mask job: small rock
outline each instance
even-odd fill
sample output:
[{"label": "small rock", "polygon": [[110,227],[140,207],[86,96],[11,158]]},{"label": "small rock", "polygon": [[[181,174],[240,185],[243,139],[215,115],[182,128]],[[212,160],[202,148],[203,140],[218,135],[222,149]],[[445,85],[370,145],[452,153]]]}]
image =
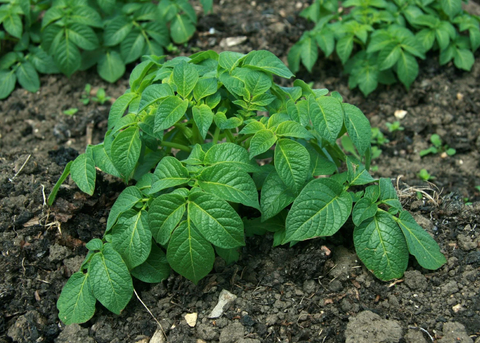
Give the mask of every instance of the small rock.
[{"label": "small rock", "polygon": [[185,315],[185,319],[188,325],[193,328],[194,326],[195,328],[197,320],[198,314],[196,313],[190,313]]},{"label": "small rock", "polygon": [[460,304],[458,304],[454,306],[453,305],[452,310],[456,313],[460,312],[463,308],[464,307]]},{"label": "small rock", "polygon": [[460,233],[457,237],[458,244],[461,249],[465,251],[469,251],[474,249],[477,247],[477,243],[473,241],[471,237],[467,235],[461,234]]},{"label": "small rock", "polygon": [[165,337],[162,330],[160,328],[156,330],[149,343],[165,343]]},{"label": "small rock", "polygon": [[51,262],[55,262],[63,260],[71,254],[71,250],[66,247],[58,244],[54,244],[49,247],[49,254],[48,258]]},{"label": "small rock", "polygon": [[219,296],[219,301],[209,315],[208,318],[213,319],[218,318],[223,314],[224,308],[225,308],[231,304],[232,302],[236,300],[237,296],[224,289],[225,290],[222,290]]},{"label": "small rock", "polygon": [[440,343],[451,343],[456,342],[469,343],[473,343],[473,340],[470,338],[465,329],[465,326],[460,323],[456,322],[448,322],[443,325],[443,334],[444,334],[443,338],[438,341]]},{"label": "small rock", "polygon": [[222,330],[220,335],[219,342],[222,343],[234,343],[238,342],[243,339],[244,335],[244,327],[238,322],[234,322],[229,325]]},{"label": "small rock", "polygon": [[402,119],[407,115],[407,111],[403,110],[396,110],[394,113],[394,115],[396,118],[401,120]]},{"label": "small rock", "polygon": [[218,340],[218,328],[214,327],[209,324],[199,323],[199,325],[197,325],[197,334],[199,338],[209,342],[216,340]]},{"label": "small rock", "polygon": [[311,294],[315,292],[316,290],[316,282],[313,280],[305,280],[303,284],[303,291],[308,294]]},{"label": "small rock", "polygon": [[410,289],[415,290],[421,290],[421,291],[425,290],[428,286],[427,281],[425,277],[420,271],[415,270],[413,271],[407,271],[404,273],[405,283]]},{"label": "small rock", "polygon": [[285,24],[280,22],[277,22],[269,26],[272,30],[273,32],[278,33],[283,33],[285,30],[286,26]]},{"label": "small rock", "polygon": [[381,319],[380,316],[370,311],[363,311],[355,317],[350,317],[345,333],[346,343],[369,343],[373,342],[392,343],[398,343],[402,338],[402,329],[397,321]]},{"label": "small rock", "polygon": [[405,338],[406,343],[427,343],[427,342],[423,336],[422,332],[419,330],[417,330],[409,329],[407,333],[404,338]]},{"label": "small rock", "polygon": [[452,280],[448,282],[441,287],[442,291],[442,294],[447,295],[453,294],[457,292],[459,290],[457,282],[453,280]]},{"label": "small rock", "polygon": [[328,288],[333,292],[339,292],[343,289],[343,285],[342,285],[341,281],[337,280],[333,280],[332,283],[331,281]]},{"label": "small rock", "polygon": [[236,37],[229,37],[225,38],[220,41],[220,47],[224,48],[231,47],[242,44],[243,43],[247,40],[247,36],[238,36]]},{"label": "small rock", "polygon": [[56,343],[93,343],[95,342],[93,338],[89,336],[87,328],[83,328],[77,324],[72,324],[65,327],[59,335],[54,341]]}]

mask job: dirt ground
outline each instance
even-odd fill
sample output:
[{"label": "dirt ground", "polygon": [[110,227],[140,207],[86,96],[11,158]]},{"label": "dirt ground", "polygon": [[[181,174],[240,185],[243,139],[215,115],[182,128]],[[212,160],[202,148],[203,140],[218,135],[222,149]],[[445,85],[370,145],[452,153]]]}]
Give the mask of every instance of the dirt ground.
[{"label": "dirt ground", "polygon": [[[435,53],[419,64],[421,72],[408,94],[401,85],[383,86],[366,98],[357,90],[349,90],[339,62],[333,59],[319,61],[312,74],[301,71],[296,76],[319,87],[339,91],[347,102],[357,105],[390,141],[381,147],[383,153],[373,162],[379,169],[374,175],[393,178],[405,206],[422,226],[435,237],[449,263],[436,271],[423,270],[413,259],[403,279],[386,283],[375,279],[360,263],[354,252],[348,228],[330,239],[304,242],[291,248],[281,247],[273,249],[271,236],[248,238],[239,263],[227,267],[218,259],[212,273],[196,286],[175,274],[161,284],[151,285],[135,281],[136,292],[162,326],[169,342],[257,343],[262,342],[395,342],[418,343],[480,342],[480,191],[474,187],[480,184],[480,55],[477,51],[475,65],[471,73],[456,70],[451,64],[440,68]],[[86,253],[85,242],[103,234],[109,209],[123,187],[121,183],[98,173],[96,191],[92,197],[86,196],[71,182],[61,189],[53,208],[45,207],[45,199],[62,172],[64,165],[84,150],[88,140],[95,144],[103,139],[110,103],[102,105],[92,101],[86,106],[79,102],[86,83],[105,88],[107,95],[117,99],[128,87],[128,75],[114,84],[107,84],[92,72],[74,74],[70,79],[60,75],[43,76],[41,90],[35,94],[19,89],[0,104],[0,309],[0,342],[109,342],[163,342],[158,325],[138,299],[134,298],[119,317],[97,304],[96,315],[88,323],[65,327],[57,317],[56,302],[68,277],[78,269]],[[268,49],[285,61],[288,48],[299,38],[307,23],[297,15],[305,3],[285,0],[268,1],[221,0],[215,7],[215,14],[200,17],[197,36],[180,52],[190,54],[196,49],[232,50],[246,53],[254,49]],[[430,146],[430,136],[435,133],[457,153],[453,156],[430,155],[421,158],[418,152]],[[216,320],[208,318],[224,289],[237,297]],[[389,133],[386,124],[397,120],[394,114],[398,109],[408,112],[401,123],[405,130]],[[435,177],[433,186],[421,181],[417,174],[424,168]],[[195,326],[188,325],[184,315],[194,313],[198,316]],[[64,115],[63,110],[79,108],[74,116]],[[421,201],[417,197],[418,189],[424,192]]]}]

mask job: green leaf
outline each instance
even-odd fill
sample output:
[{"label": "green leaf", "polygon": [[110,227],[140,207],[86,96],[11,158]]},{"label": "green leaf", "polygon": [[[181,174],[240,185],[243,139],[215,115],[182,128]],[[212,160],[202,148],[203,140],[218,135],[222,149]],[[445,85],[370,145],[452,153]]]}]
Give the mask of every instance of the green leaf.
[{"label": "green leaf", "polygon": [[158,132],[169,128],[172,126],[183,117],[188,107],[188,100],[183,100],[176,96],[169,96],[165,98],[160,104],[155,115],[155,121],[154,132]]},{"label": "green leaf", "polygon": [[116,222],[120,214],[124,213],[132,208],[143,198],[142,194],[138,188],[134,186],[131,186],[126,188],[122,191],[113,205],[111,209],[107,220],[106,231],[107,233],[111,229]]},{"label": "green leaf", "polygon": [[125,17],[121,16],[118,16],[108,23],[105,28],[104,35],[104,46],[114,46],[119,44],[125,39],[132,29],[133,25],[132,22]]},{"label": "green leaf", "polygon": [[381,50],[378,57],[378,63],[380,68],[378,69],[383,70],[385,70],[390,68],[395,65],[395,64],[398,60],[399,59],[401,54],[401,50],[400,46],[396,43],[390,43]]},{"label": "green leaf", "polygon": [[[118,98],[113,104],[110,109],[108,120],[108,128],[111,129],[115,126],[118,121],[124,114],[131,102],[137,97],[137,93],[125,93]],[[142,96],[146,93],[144,92]]]},{"label": "green leaf", "polygon": [[90,153],[87,152],[78,156],[73,162],[71,166],[71,176],[73,180],[78,186],[82,191],[90,195],[93,195],[95,188],[96,173],[94,161]]},{"label": "green leaf", "polygon": [[227,249],[234,248],[245,245],[243,227],[243,222],[235,210],[225,201],[210,193],[195,192],[190,194],[189,198],[188,207],[189,215],[195,226],[207,240],[216,246]]},{"label": "green leaf", "polygon": [[151,204],[148,213],[149,226],[155,241],[164,246],[169,240],[172,232],[182,219],[186,208],[186,201],[184,197],[178,194],[163,194],[156,198]]},{"label": "green leaf", "polygon": [[352,219],[355,226],[358,226],[364,221],[375,216],[378,210],[378,206],[369,198],[365,197],[356,202],[352,212]]},{"label": "green leaf", "polygon": [[97,71],[102,78],[108,82],[113,83],[119,79],[125,72],[125,65],[120,55],[115,51],[110,51],[101,57],[98,63],[97,67]]},{"label": "green leaf", "polygon": [[312,69],[318,57],[318,49],[315,40],[310,37],[308,37],[302,42],[300,50],[300,57],[304,66],[305,66],[310,73],[312,72]]},{"label": "green leaf", "polygon": [[149,256],[146,261],[141,264],[130,271],[133,276],[138,279],[144,282],[149,283],[158,283],[168,278],[170,274],[170,266],[168,262],[165,254],[162,249],[157,246],[153,241],[151,247],[151,251]]},{"label": "green leaf", "polygon": [[145,109],[149,106],[156,103],[156,102],[169,96],[174,96],[174,92],[172,88],[169,84],[165,83],[166,84],[153,84],[145,88],[146,89],[142,92],[141,99],[139,104],[138,113],[142,112]]},{"label": "green leaf", "polygon": [[287,59],[290,70],[295,73],[300,69],[300,62],[302,49],[302,45],[298,42],[297,41],[290,49],[287,56]]},{"label": "green leaf", "polygon": [[352,34],[348,34],[338,40],[336,47],[336,51],[342,62],[342,64],[345,64],[349,58],[353,49],[353,45],[354,35]]},{"label": "green leaf", "polygon": [[99,251],[103,249],[103,242],[102,240],[98,238],[93,238],[95,239],[91,239],[85,246],[90,252],[95,251]]},{"label": "green leaf", "polygon": [[77,47],[72,40],[64,37],[55,45],[51,47],[55,47],[54,48],[52,53],[55,61],[61,72],[69,77],[71,75],[80,68],[81,62],[81,56],[79,51]]},{"label": "green leaf", "polygon": [[147,219],[147,212],[143,210],[139,211],[132,210],[122,214],[118,220],[118,223],[113,227],[112,234],[112,244],[115,249],[122,257],[129,270],[141,264],[147,259],[150,253],[152,236]]},{"label": "green leaf", "polygon": [[102,171],[116,177],[121,178],[121,175],[115,167],[112,161],[105,148],[105,143],[91,147],[95,166]]},{"label": "green leaf", "polygon": [[292,73],[279,58],[269,51],[263,50],[258,51],[251,51],[245,58],[243,62],[243,66],[248,68],[255,69],[271,73],[281,77],[289,79],[294,75]]},{"label": "green leaf", "polygon": [[209,242],[203,236],[192,223],[188,221],[184,221],[180,225],[173,233],[167,249],[167,259],[173,270],[190,280],[196,284],[212,270],[215,258],[214,250]]},{"label": "green leaf", "polygon": [[342,107],[344,111],[345,117],[345,125],[347,129],[348,134],[361,156],[364,156],[366,152],[370,147],[371,135],[371,127],[369,121],[365,116],[360,109],[353,105],[345,103],[342,103]]},{"label": "green leaf", "polygon": [[429,51],[433,46],[435,40],[436,34],[436,30],[427,29],[423,29],[416,34],[416,38],[418,42],[419,41],[422,46],[424,51]]},{"label": "green leaf", "polygon": [[307,148],[310,155],[310,172],[312,176],[329,175],[333,174],[337,170],[337,166],[331,161],[326,158],[326,156],[320,154],[311,146]]},{"label": "green leaf", "polygon": [[388,213],[382,212],[378,212],[376,216],[363,222],[360,226],[355,227],[353,235],[356,252],[358,256],[369,270],[378,278],[385,281],[401,277],[406,269],[408,264],[409,255],[406,242],[401,231],[396,223]]},{"label": "green leaf", "polygon": [[49,195],[47,200],[47,204],[48,206],[52,206],[55,200],[58,191],[63,183],[67,178],[70,174],[70,170],[72,162],[74,161],[70,161],[66,165],[62,174],[52,189]]},{"label": "green leaf", "polygon": [[307,184],[294,202],[286,220],[286,235],[283,244],[294,241],[300,241],[316,237],[325,236],[330,236],[338,231],[349,217],[352,209],[352,199],[349,193],[344,190],[342,185],[331,179],[321,178],[313,180]]},{"label": "green leaf", "polygon": [[454,55],[454,63],[456,67],[467,71],[470,71],[475,61],[474,55],[473,54],[470,50],[464,49],[456,49]]},{"label": "green leaf", "polygon": [[230,71],[235,67],[238,65],[239,61],[243,60],[244,54],[238,52],[224,51],[219,54],[219,57],[218,62],[219,66]]},{"label": "green leaf", "polygon": [[440,4],[443,10],[450,18],[454,18],[456,14],[458,14],[462,9],[462,1],[460,0],[440,0]]},{"label": "green leaf", "polygon": [[398,199],[397,193],[390,179],[385,178],[381,178],[379,182],[380,195],[380,199],[381,203],[384,203],[400,211],[402,210],[402,206],[399,200]]},{"label": "green leaf", "polygon": [[248,151],[241,146],[236,144],[227,142],[227,143],[218,144],[213,146],[205,153],[204,164],[207,165],[224,165],[233,166],[240,170],[247,172],[254,172],[258,170],[259,166],[253,161],[249,157]]},{"label": "green leaf", "polygon": [[187,183],[190,179],[188,171],[179,160],[174,157],[170,156],[166,156],[159,162],[156,168],[154,174],[160,179],[152,185],[150,192],[152,194],[168,188],[174,187],[179,185]]},{"label": "green leaf", "polygon": [[313,135],[306,129],[302,125],[297,122],[291,121],[286,121],[279,124],[275,130],[275,134],[279,137],[290,137],[308,140],[313,138]]},{"label": "green leaf", "polygon": [[66,33],[73,43],[79,47],[85,50],[94,50],[98,48],[99,44],[97,36],[93,30],[88,26],[80,24],[74,23],[67,28]]},{"label": "green leaf", "polygon": [[263,94],[270,89],[272,85],[272,81],[270,77],[266,74],[260,71],[252,70],[246,74],[245,83],[246,88],[252,97]]},{"label": "green leaf", "polygon": [[260,203],[261,207],[262,217],[262,221],[264,221],[275,216],[287,206],[291,204],[295,200],[295,196],[289,188],[285,184],[281,179],[276,172],[273,172],[268,175],[264,182],[262,186]]},{"label": "green leaf", "polygon": [[280,139],[277,143],[275,149],[274,158],[275,168],[279,176],[282,180],[294,193],[298,193],[302,188],[307,178],[310,165],[310,156],[306,148],[299,143],[289,139]]},{"label": "green leaf", "polygon": [[374,182],[377,180],[373,178],[365,168],[364,166],[357,163],[353,163],[350,157],[347,157],[347,169],[348,167],[347,179],[351,185],[362,185]]},{"label": "green leaf", "polygon": [[122,175],[125,180],[129,180],[140,157],[142,143],[139,136],[139,130],[135,127],[131,127],[119,133],[112,143],[111,151],[112,161],[115,167]]},{"label": "green leaf", "polygon": [[198,101],[208,96],[216,93],[218,86],[218,80],[215,78],[200,78],[195,86],[193,90],[194,97],[196,101]]},{"label": "green leaf", "polygon": [[321,137],[328,141],[333,146],[343,126],[344,118],[342,104],[337,99],[330,97],[322,97],[317,100],[311,95],[307,100],[310,106],[310,117],[315,130],[319,133]]},{"label": "green leaf", "polygon": [[8,97],[13,90],[14,90],[17,79],[16,75],[13,71],[5,70],[0,70],[0,99],[4,99]]},{"label": "green leaf", "polygon": [[192,37],[194,33],[196,28],[194,24],[186,14],[181,14],[183,15],[176,14],[172,20],[170,25],[170,29],[172,40],[177,44],[182,44],[188,41]]},{"label": "green leaf", "polygon": [[123,61],[127,64],[136,60],[139,59],[143,52],[145,47],[145,39],[141,32],[137,30],[132,30],[127,36],[121,43],[120,50]]},{"label": "green leaf", "polygon": [[220,257],[225,261],[226,265],[229,265],[238,261],[240,257],[240,253],[238,248],[229,249],[225,249],[217,247],[215,247],[215,250]]},{"label": "green leaf", "polygon": [[193,107],[192,109],[193,117],[201,136],[203,140],[205,140],[208,130],[212,124],[214,116],[213,112],[208,105],[202,104],[203,105]]},{"label": "green leaf", "polygon": [[435,241],[421,226],[417,224],[415,220],[410,213],[406,211],[402,211],[400,214],[398,219],[394,218],[402,230],[406,240],[409,252],[416,257],[419,264],[424,268],[432,270],[436,270],[446,263],[446,257],[442,254],[438,245]]},{"label": "green leaf", "polygon": [[178,94],[184,98],[188,96],[195,87],[197,83],[199,78],[197,70],[194,65],[191,64],[184,61],[182,61],[174,67],[173,72],[173,80],[176,86],[177,86],[177,90]]},{"label": "green leaf", "polygon": [[116,0],[98,0],[97,2],[100,7],[104,12],[109,13],[115,8]]},{"label": "green leaf", "polygon": [[273,131],[269,129],[265,129],[257,132],[252,138],[250,144],[250,152],[249,157],[250,159],[260,154],[265,152],[271,148],[276,142],[277,138]]},{"label": "green leaf", "polygon": [[218,164],[213,166],[203,169],[197,179],[200,187],[207,192],[215,195],[224,200],[238,203],[255,208],[259,208],[258,195],[255,184],[250,176],[245,172],[240,170],[235,166],[222,164]]},{"label": "green leaf", "polygon": [[266,128],[264,124],[259,121],[253,120],[243,127],[243,129],[238,133],[246,135],[250,134],[254,134],[257,132]]},{"label": "green leaf", "polygon": [[40,87],[40,82],[38,74],[33,66],[30,62],[26,61],[19,64],[16,74],[18,81],[23,88],[31,92],[37,92]]},{"label": "green leaf", "polygon": [[411,54],[402,51],[399,59],[397,63],[397,73],[398,77],[408,90],[411,84],[416,78],[418,74],[419,69],[418,68],[418,64],[415,58]]},{"label": "green leaf", "polygon": [[331,55],[335,48],[335,44],[334,33],[330,30],[322,30],[319,34],[315,35],[315,38],[317,43],[320,48],[324,53],[325,56],[327,57]]},{"label": "green leaf", "polygon": [[10,35],[20,39],[22,37],[23,29],[22,20],[21,20],[19,15],[12,13],[10,13],[10,15],[6,17],[3,23],[4,28]]},{"label": "green leaf", "polygon": [[111,243],[106,243],[102,251],[94,255],[90,263],[89,271],[90,277],[89,283],[95,297],[110,311],[118,315],[123,310],[130,300],[133,293],[133,285],[129,270],[123,260],[119,253],[115,251]]},{"label": "green leaf", "polygon": [[89,273],[85,274],[81,271],[80,271],[73,274],[69,279],[63,288],[60,296],[57,302],[57,308],[59,311],[59,317],[66,326],[73,323],[84,323],[94,316],[96,300],[92,292],[92,290],[89,284]]}]

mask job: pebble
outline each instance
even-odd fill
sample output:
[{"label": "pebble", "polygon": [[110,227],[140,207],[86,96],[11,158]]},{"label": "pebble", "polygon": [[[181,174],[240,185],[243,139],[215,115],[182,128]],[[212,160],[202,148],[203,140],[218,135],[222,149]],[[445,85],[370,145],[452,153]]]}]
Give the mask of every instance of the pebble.
[{"label": "pebble", "polygon": [[223,314],[224,308],[225,308],[229,305],[236,300],[237,296],[224,289],[220,293],[218,302],[214,308],[208,316],[208,318],[213,319],[218,318]]}]

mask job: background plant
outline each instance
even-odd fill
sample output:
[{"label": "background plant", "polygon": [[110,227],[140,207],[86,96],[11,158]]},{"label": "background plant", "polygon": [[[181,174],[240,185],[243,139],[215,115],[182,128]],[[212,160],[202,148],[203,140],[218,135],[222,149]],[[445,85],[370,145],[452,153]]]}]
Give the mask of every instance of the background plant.
[{"label": "background plant", "polygon": [[[97,300],[114,313],[120,313],[130,300],[133,290],[132,277],[147,282],[159,282],[169,276],[170,268],[197,284],[213,267],[216,254],[228,262],[238,259],[240,247],[245,246],[245,235],[273,233],[275,246],[336,234],[351,216],[355,228],[353,238],[357,254],[369,270],[382,281],[402,277],[411,253],[422,267],[436,270],[446,261],[434,239],[418,225],[410,214],[402,208],[390,179],[375,179],[369,174],[371,129],[368,120],[358,108],[344,102],[340,94],[323,89],[311,89],[304,81],[296,80],[291,87],[281,87],[273,82],[274,77],[290,78],[293,74],[278,58],[268,51],[253,51],[248,54],[207,51],[166,61],[155,56],[147,56],[130,74],[130,87],[112,106],[108,120],[108,129],[103,143],[87,147],[86,152],[68,164],[48,199],[52,203],[62,182],[70,175],[80,189],[89,194],[95,191],[96,168],[120,178],[128,185],[111,208],[103,239],[96,238],[86,244],[89,252],[80,270],[69,279],[58,301],[59,317],[64,323],[85,322],[93,316]],[[345,135],[351,143],[356,155],[347,154],[337,143]]]},{"label": "background plant", "polygon": [[349,76],[349,87],[354,88],[358,86],[365,96],[376,89],[379,83],[388,85],[400,81],[408,89],[419,73],[417,58],[424,59],[426,53],[432,50],[439,52],[439,63],[443,65],[453,60],[454,65],[459,69],[470,70],[474,62],[473,52],[480,46],[479,18],[469,14],[462,9],[462,0],[435,1],[431,0],[316,0],[299,14],[316,24],[313,29],[305,31],[301,38],[290,50],[288,56],[289,65],[293,72],[299,71],[300,61],[310,72],[318,58],[319,50],[327,57],[335,51],[344,66],[344,70]]},{"label": "background plant", "polygon": [[443,144],[441,139],[439,135],[437,134],[432,134],[430,138],[430,140],[433,145],[426,149],[420,151],[420,156],[422,157],[429,154],[436,154],[440,152],[445,154],[445,158],[447,156],[452,156],[456,154],[456,150],[452,148],[449,148],[449,146],[445,144],[446,145]]},{"label": "background plant", "polygon": [[[171,44],[171,40],[177,44],[185,43],[194,35],[197,19],[195,11],[187,0],[162,0],[157,5],[150,1],[108,0],[52,0],[48,1],[32,0],[7,0],[0,8],[0,22],[5,30],[0,32],[0,40],[2,57],[0,61],[0,99],[6,98],[13,90],[17,80],[23,88],[35,93],[40,86],[38,73],[56,73],[61,72],[68,76],[79,70],[86,70],[96,65],[99,75],[108,82],[116,82],[124,73],[126,64],[134,62],[145,54],[162,55],[165,48]],[[212,10],[212,0],[200,0],[206,13]]]}]

